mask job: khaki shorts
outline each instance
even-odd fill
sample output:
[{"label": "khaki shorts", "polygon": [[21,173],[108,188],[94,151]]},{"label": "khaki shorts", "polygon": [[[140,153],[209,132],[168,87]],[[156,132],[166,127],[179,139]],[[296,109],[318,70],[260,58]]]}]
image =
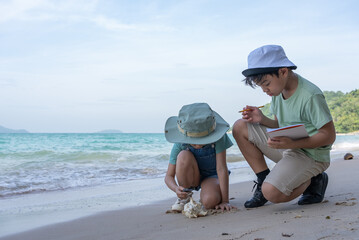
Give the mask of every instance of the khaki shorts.
[{"label": "khaki shorts", "polygon": [[276,187],[281,192],[288,196],[292,193],[292,191],[313,177],[325,171],[329,167],[330,163],[328,162],[319,162],[307,156],[304,152],[299,149],[274,149],[267,146],[267,138],[266,127],[262,125],[253,123],[247,123],[249,141],[253,143],[264,155],[276,163],[276,164],[266,178],[265,181]]}]

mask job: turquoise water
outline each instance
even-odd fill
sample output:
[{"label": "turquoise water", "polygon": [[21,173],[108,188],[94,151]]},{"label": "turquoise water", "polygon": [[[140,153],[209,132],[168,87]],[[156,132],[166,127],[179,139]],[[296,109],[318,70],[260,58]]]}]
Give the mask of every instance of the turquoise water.
[{"label": "turquoise water", "polygon": [[69,189],[67,188],[90,186],[134,179],[159,177],[165,173],[171,145],[165,141],[163,134],[0,134],[0,196],[29,193],[43,191]]},{"label": "turquoise water", "polygon": [[[89,187],[132,180],[164,177],[167,168],[169,156],[172,145],[166,141],[163,134],[124,134],[0,134],[0,197],[50,191],[55,191],[83,187]],[[359,135],[338,136],[332,152],[333,156],[337,157],[350,150],[357,155],[359,151]],[[229,168],[240,168],[246,164],[236,145],[227,150]]]}]

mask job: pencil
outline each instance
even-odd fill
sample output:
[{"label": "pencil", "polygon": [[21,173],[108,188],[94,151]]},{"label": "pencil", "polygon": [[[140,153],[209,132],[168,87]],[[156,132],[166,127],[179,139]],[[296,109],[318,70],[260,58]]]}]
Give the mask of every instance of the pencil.
[{"label": "pencil", "polygon": [[[252,109],[245,109],[238,112],[252,111]],[[257,108],[263,108],[265,106],[260,106]]]}]

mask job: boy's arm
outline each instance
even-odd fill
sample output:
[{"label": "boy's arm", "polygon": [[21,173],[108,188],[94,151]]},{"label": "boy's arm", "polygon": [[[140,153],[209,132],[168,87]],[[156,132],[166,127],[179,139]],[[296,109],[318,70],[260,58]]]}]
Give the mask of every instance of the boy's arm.
[{"label": "boy's arm", "polygon": [[216,209],[220,208],[220,209],[224,210],[228,210],[228,211],[235,207],[231,206],[229,203],[229,177],[227,165],[226,160],[226,150],[225,150],[220,153],[216,153],[216,165],[221,194],[221,203],[216,206]]},{"label": "boy's arm", "polygon": [[229,201],[228,190],[229,192],[229,183],[228,170],[226,162],[226,152],[225,150],[220,153],[216,154],[216,165],[218,177],[221,193],[222,198],[222,202],[228,203]]},{"label": "boy's arm", "polygon": [[275,119],[271,119],[264,115],[263,114],[262,121],[261,120],[260,124],[265,126],[269,128],[278,128],[279,126],[278,121],[276,116],[275,115]]},{"label": "boy's arm", "polygon": [[323,146],[332,144],[335,140],[336,136],[335,129],[333,122],[334,121],[330,121],[321,128],[320,128],[316,134],[310,137],[297,140],[293,140],[289,138],[285,137],[277,137],[273,139],[268,138],[268,145],[273,148],[282,149],[308,148],[315,148]]},{"label": "boy's arm", "polygon": [[327,104],[325,98],[323,94],[314,94],[308,100],[303,109],[303,113],[304,117],[310,121],[318,130],[318,132],[307,139],[302,139],[295,142],[294,147],[297,148],[315,148],[332,144],[335,140],[336,136],[334,124]]},{"label": "boy's arm", "polygon": [[165,178],[165,182],[169,189],[170,189],[177,194],[178,197],[182,199],[186,198],[188,195],[188,193],[182,191],[183,189],[183,187],[182,186],[178,186],[175,180],[176,165],[169,163]]},{"label": "boy's arm", "polygon": [[330,121],[321,128],[318,131],[318,133],[308,138],[300,139],[296,141],[295,142],[295,148],[315,148],[323,146],[333,144],[336,138],[336,136],[335,129],[333,121]]}]

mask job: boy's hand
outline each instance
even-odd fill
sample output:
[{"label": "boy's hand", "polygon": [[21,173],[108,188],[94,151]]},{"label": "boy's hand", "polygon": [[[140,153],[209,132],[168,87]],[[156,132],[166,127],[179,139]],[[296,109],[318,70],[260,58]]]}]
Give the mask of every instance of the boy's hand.
[{"label": "boy's hand", "polygon": [[253,123],[258,123],[262,121],[262,117],[263,115],[259,108],[252,106],[248,106],[248,105],[244,108],[243,109],[244,111],[242,113],[242,118],[247,121]]},{"label": "boy's hand", "polygon": [[276,137],[272,138],[268,138],[267,143],[269,147],[276,149],[294,149],[294,140],[288,137]]},{"label": "boy's hand", "polygon": [[236,207],[231,205],[231,204],[225,202],[221,202],[221,203],[215,206],[215,208],[216,210],[221,209],[223,213],[224,210],[230,211],[232,209],[237,209]]},{"label": "boy's hand", "polygon": [[189,194],[188,192],[184,192],[183,189],[185,189],[181,186],[178,186],[176,189],[176,194],[178,198],[183,199],[187,198]]}]

